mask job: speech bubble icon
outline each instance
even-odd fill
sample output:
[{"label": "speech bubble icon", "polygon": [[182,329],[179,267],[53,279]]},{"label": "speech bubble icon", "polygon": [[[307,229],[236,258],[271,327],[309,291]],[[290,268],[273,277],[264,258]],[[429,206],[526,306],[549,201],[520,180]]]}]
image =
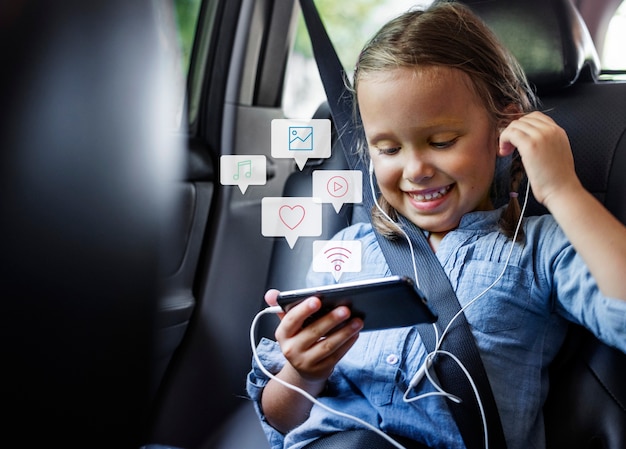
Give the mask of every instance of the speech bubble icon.
[{"label": "speech bubble icon", "polygon": [[290,247],[293,248],[298,238],[306,236],[317,236],[321,235],[322,229],[322,207],[320,203],[315,201],[309,197],[266,197],[262,199],[262,235],[266,237],[285,237]]},{"label": "speech bubble icon", "polygon": [[293,158],[301,171],[309,158],[329,158],[331,155],[331,124],[329,119],[312,119],[304,120],[282,119],[273,119],[271,125],[271,156],[277,158]]},{"label": "speech bubble icon", "polygon": [[313,260],[312,269],[316,272],[330,272],[337,282],[344,272],[360,272],[362,268],[361,259],[362,261],[362,250],[361,241],[355,240],[319,240],[313,242]]},{"label": "speech bubble icon", "polygon": [[344,203],[362,203],[363,187],[362,183],[363,177],[362,172],[358,170],[317,170],[312,172],[312,187],[313,197],[317,198],[323,203],[332,203],[337,214]]},{"label": "speech bubble icon", "polygon": [[238,185],[244,195],[249,185],[265,185],[267,181],[266,157],[262,155],[226,155],[220,157],[220,181],[222,185]]}]

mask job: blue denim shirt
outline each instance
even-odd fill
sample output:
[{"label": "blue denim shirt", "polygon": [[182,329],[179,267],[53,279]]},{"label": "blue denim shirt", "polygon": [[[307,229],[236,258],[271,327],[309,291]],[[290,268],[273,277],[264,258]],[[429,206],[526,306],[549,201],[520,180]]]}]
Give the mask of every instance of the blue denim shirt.
[{"label": "blue denim shirt", "polygon": [[[584,325],[604,342],[626,352],[626,301],[604,297],[586,267],[551,216],[525,218],[525,245],[516,244],[504,275],[498,283],[465,311],[492,387],[509,449],[545,448],[542,408],[548,389],[548,368],[564,339],[568,320]],[[336,367],[329,380],[329,392],[319,399],[331,407],[364,419],[390,434],[405,436],[424,443],[433,448],[463,448],[464,444],[444,398],[432,397],[409,403],[403,402],[402,397],[410,380],[426,357],[426,350],[415,327],[361,333],[356,343]],[[499,232],[497,223],[501,210],[471,213],[464,216],[458,229],[448,233],[441,242],[436,254],[449,278],[461,304],[465,305],[491,285],[501,272],[512,242]],[[268,379],[254,366],[248,377],[248,393],[255,403],[267,436],[273,448],[301,448],[322,434],[359,427],[345,418],[337,417],[314,405],[308,420],[286,435],[280,434],[265,421],[259,404],[262,390]],[[344,273],[340,282],[391,275],[370,224],[356,224],[340,232],[335,238],[343,240],[362,240],[363,270],[359,273]],[[285,361],[277,344],[269,340],[262,340],[258,347],[260,358],[271,372],[278,372]],[[309,285],[327,285],[335,282],[330,273],[309,272]],[[428,382],[421,382],[410,395],[433,391]]]}]

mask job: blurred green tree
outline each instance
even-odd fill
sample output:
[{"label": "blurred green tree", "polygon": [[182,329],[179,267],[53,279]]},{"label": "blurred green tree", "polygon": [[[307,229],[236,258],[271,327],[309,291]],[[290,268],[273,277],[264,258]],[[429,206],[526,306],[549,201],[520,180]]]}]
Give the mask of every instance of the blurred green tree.
[{"label": "blurred green tree", "polygon": [[179,43],[181,49],[183,73],[186,74],[189,68],[190,57],[197,24],[201,0],[174,0],[175,5],[176,19],[178,29]]},{"label": "blurred green tree", "polygon": [[[362,47],[375,30],[372,27],[370,18],[381,5],[381,0],[338,1],[334,0],[316,0],[316,5],[341,61],[346,70],[351,71]],[[294,51],[299,53],[306,57],[312,57],[310,41],[302,16],[300,16],[296,36]]]}]

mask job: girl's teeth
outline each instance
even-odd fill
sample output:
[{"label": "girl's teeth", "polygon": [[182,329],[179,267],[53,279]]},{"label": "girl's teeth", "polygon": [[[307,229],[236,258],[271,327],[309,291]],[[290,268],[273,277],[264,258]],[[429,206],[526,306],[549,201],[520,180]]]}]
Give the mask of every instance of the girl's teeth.
[{"label": "girl's teeth", "polygon": [[438,199],[445,195],[448,191],[448,187],[444,187],[438,191],[431,193],[414,195],[414,198],[418,201],[430,201],[434,199]]}]

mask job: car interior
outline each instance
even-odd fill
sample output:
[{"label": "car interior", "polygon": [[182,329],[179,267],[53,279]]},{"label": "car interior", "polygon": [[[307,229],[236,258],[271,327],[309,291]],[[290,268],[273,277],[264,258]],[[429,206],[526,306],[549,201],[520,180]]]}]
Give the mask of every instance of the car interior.
[{"label": "car interior", "polygon": [[[297,0],[201,0],[186,83],[172,67],[175,11],[168,2],[82,1],[70,0],[48,5],[25,0],[0,9],[3,69],[0,97],[4,106],[0,124],[2,239],[0,293],[6,305],[3,332],[6,377],[2,392],[8,438],[24,446],[39,444],[70,447],[139,447],[149,443],[189,449],[263,449],[269,447],[244,387],[252,356],[249,339],[251,321],[264,304],[265,290],[302,288],[312,257],[312,240],[327,239],[349,224],[368,220],[368,212],[358,205],[344,204],[339,213],[323,203],[322,236],[300,238],[292,245],[283,238],[262,236],[261,200],[270,197],[310,197],[312,171],[347,169],[346,159],[336,144],[329,159],[309,159],[301,171],[292,160],[271,157],[271,120],[284,118],[286,71],[299,24],[300,8]],[[603,70],[598,54],[609,22],[621,0],[466,0],[520,61],[545,110],[568,132],[578,174],[584,186],[624,224],[626,219],[626,70]],[[544,407],[547,448],[626,448],[626,356],[574,325],[551,371],[551,392]],[[220,157],[263,154],[267,161],[265,184],[241,188],[220,183]],[[366,435],[364,439],[320,442],[309,447],[384,447]],[[272,338],[277,318],[265,317],[257,334]],[[328,100],[321,101],[312,117],[333,120]],[[547,213],[532,197],[526,215]]]}]

